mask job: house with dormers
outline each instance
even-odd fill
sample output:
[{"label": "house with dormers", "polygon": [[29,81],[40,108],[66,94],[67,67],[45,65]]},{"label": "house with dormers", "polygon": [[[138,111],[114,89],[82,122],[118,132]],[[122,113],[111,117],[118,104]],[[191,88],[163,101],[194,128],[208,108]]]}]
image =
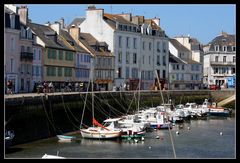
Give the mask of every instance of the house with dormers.
[{"label": "house with dormers", "polygon": [[101,42],[99,41],[89,33],[84,33],[80,32],[80,28],[79,28],[74,25],[73,24],[71,28],[69,28],[69,32],[72,37],[78,44],[88,52],[91,54],[93,61],[93,82],[96,90],[112,90],[113,86],[114,76],[114,57],[110,51],[109,52],[108,46],[105,42]]},{"label": "house with dormers", "polygon": [[[5,87],[7,83],[7,81],[12,81],[12,85],[13,85],[12,89],[13,93],[17,93],[19,90],[19,78],[20,58],[19,40],[20,30],[20,19],[18,14],[10,9],[8,7],[4,6],[4,17],[5,15],[4,24],[4,79]],[[5,93],[7,88],[6,86],[5,89]]]},{"label": "house with dormers", "polygon": [[65,85],[66,83],[75,81],[75,60],[74,58],[75,52],[74,48],[70,48],[67,44],[66,46],[65,40],[61,37],[59,35],[60,30],[60,26],[56,26],[57,30],[57,32],[55,31],[51,28],[49,23],[48,23],[44,25],[33,23],[28,23],[28,25],[33,32],[34,36],[35,42],[43,47],[44,47],[43,58],[43,70],[43,81],[48,82],[52,82],[55,87],[56,91],[59,91],[61,87]]},{"label": "house with dormers", "polygon": [[191,51],[181,44],[175,39],[170,39],[169,44],[170,57],[169,58],[169,81],[170,89],[174,90],[177,89],[181,90],[190,89],[200,89],[202,86],[202,64],[199,62],[192,60],[192,55]]},{"label": "house with dormers", "polygon": [[60,38],[62,38],[64,44],[68,47],[74,50],[75,50],[74,59],[74,70],[75,80],[71,83],[77,88],[74,90],[86,90],[87,87],[89,82],[90,76],[91,62],[90,62],[92,55],[79,45],[71,36],[69,32],[65,29],[64,21],[63,17],[61,20],[50,25],[51,28],[57,32],[59,30],[58,34]]},{"label": "house with dormers", "polygon": [[222,88],[231,88],[235,87],[236,73],[236,36],[225,32],[222,32],[210,42],[206,45],[205,45],[203,51],[204,49],[204,84],[209,85],[207,86],[214,85],[215,85]]},{"label": "house with dormers", "polygon": [[[104,13],[104,9],[98,9],[94,6],[89,6],[86,11],[86,15],[85,19],[78,19],[79,21],[75,19],[69,26],[73,23],[78,27],[85,33],[89,33],[101,42],[106,42],[108,45],[110,50],[115,57],[115,61],[114,84],[116,87],[127,86],[132,90],[137,89],[140,78],[141,80],[141,89],[150,89],[155,83],[156,76],[155,70],[159,70],[158,73],[161,79],[162,78],[168,79],[167,67],[168,65],[168,40],[163,31],[156,28],[157,24],[157,19],[147,20],[138,21],[138,17],[134,17],[130,14],[112,14]],[[161,47],[165,47],[165,50],[161,49],[163,52],[159,52]],[[143,49],[142,44],[146,44],[144,51]],[[159,47],[158,51],[156,45],[157,43]],[[161,60],[164,64],[160,65]],[[159,62],[157,62],[157,57]],[[165,52],[166,54],[162,53]]]}]

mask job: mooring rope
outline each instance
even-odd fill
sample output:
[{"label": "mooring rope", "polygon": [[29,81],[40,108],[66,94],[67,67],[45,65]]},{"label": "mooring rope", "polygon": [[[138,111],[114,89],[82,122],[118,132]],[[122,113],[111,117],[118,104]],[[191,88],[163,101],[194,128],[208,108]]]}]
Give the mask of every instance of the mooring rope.
[{"label": "mooring rope", "polygon": [[40,96],[43,98],[41,98],[43,103],[43,107],[48,120],[52,126],[56,134],[56,129],[54,125],[51,121],[47,113],[47,111],[44,103],[43,96]]}]

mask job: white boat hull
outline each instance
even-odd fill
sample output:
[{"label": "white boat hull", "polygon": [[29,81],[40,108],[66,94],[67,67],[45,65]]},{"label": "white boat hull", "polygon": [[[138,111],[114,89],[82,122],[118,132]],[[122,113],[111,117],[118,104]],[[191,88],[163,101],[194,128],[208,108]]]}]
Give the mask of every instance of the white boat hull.
[{"label": "white boat hull", "polygon": [[81,129],[80,131],[83,138],[98,139],[111,139],[120,137],[121,133],[120,131],[111,131],[99,129],[98,128],[96,129]]}]

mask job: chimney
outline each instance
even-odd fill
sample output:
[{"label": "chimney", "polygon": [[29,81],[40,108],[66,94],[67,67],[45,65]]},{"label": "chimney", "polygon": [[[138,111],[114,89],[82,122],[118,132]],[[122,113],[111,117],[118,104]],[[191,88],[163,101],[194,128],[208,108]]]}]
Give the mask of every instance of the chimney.
[{"label": "chimney", "polygon": [[51,28],[55,31],[56,31],[57,34],[60,35],[61,28],[60,27],[60,23],[59,22],[55,22],[55,23],[50,25]]},{"label": "chimney", "polygon": [[102,19],[103,19],[104,11],[104,9],[96,9],[96,7],[94,6],[89,6],[87,10],[86,11],[86,20],[93,21],[98,21]]},{"label": "chimney", "polygon": [[20,6],[18,9],[18,13],[20,17],[20,22],[24,24],[25,26],[28,20],[28,10],[27,6]]},{"label": "chimney", "polygon": [[59,21],[61,29],[65,28],[64,23],[64,18],[62,17]]},{"label": "chimney", "polygon": [[160,28],[160,18],[156,18],[156,17],[152,19]]},{"label": "chimney", "polygon": [[120,14],[117,14],[122,17],[126,20],[130,22],[132,21],[132,14],[130,13],[124,13]]},{"label": "chimney", "polygon": [[80,28],[75,26],[76,25],[72,25],[69,30],[69,32],[73,39],[76,41],[79,39],[80,35]]}]

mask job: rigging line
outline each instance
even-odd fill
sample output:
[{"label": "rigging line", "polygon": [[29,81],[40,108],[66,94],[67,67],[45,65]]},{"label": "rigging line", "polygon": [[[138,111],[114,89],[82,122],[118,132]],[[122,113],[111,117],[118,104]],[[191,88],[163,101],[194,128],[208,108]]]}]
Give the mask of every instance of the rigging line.
[{"label": "rigging line", "polygon": [[136,95],[134,91],[134,95],[132,96],[134,96],[130,102],[129,106],[127,110],[126,115],[128,114],[129,110],[130,109],[134,99],[136,99]]},{"label": "rigging line", "polygon": [[[102,114],[106,116],[108,116],[106,112],[102,106],[101,105],[101,101],[102,100],[99,99],[95,100],[95,102],[96,106],[99,106],[94,108],[96,109],[94,110],[97,110]],[[98,98],[95,94],[94,96],[96,96],[93,98],[97,97]],[[98,100],[98,101],[97,102],[97,100]]]},{"label": "rigging line", "polygon": [[79,121],[73,114],[67,104],[66,106],[71,115],[74,119],[77,123]]},{"label": "rigging line", "polygon": [[[122,116],[123,114],[123,113],[119,111],[112,106],[107,102],[106,103],[103,99],[101,102],[105,103],[107,106],[111,108],[115,111],[121,113]],[[99,97],[96,96],[98,100],[99,99],[100,101]],[[116,113],[116,115],[117,115],[117,114]]]},{"label": "rigging line", "polygon": [[67,112],[64,101],[63,97],[63,93],[61,97],[62,97],[62,99],[64,110],[65,111],[68,118],[71,123],[74,127],[78,128],[79,127],[75,125],[71,120]]},{"label": "rigging line", "polygon": [[[108,101],[106,103],[105,100],[100,101],[106,104],[106,105],[113,109],[113,111],[116,111],[120,113],[121,114],[117,116],[121,116],[125,114],[121,112],[112,106],[110,105]],[[104,98],[102,94],[100,94],[102,98]],[[113,112],[116,116],[118,114],[114,112]]]},{"label": "rigging line", "polygon": [[[112,108],[114,111],[116,109],[116,111],[120,112],[121,114],[122,116],[123,114],[123,113],[117,110],[117,109],[110,105],[108,101],[107,99],[107,101],[103,100],[101,102],[102,102],[110,108]],[[103,95],[101,94],[100,94],[102,98],[103,99],[104,99]],[[118,115],[116,113],[113,114]],[[98,98],[97,95],[96,97]],[[100,97],[99,98],[100,100]]]},{"label": "rigging line", "polygon": [[[91,78],[90,80],[90,76],[89,74],[89,79],[87,87],[87,91],[86,96],[84,100],[84,105],[81,119],[80,128],[81,129],[82,128],[82,124],[85,110],[86,106],[87,97],[89,89],[90,82]],[[81,94],[79,94],[80,96],[81,98]],[[91,74],[91,71],[90,72]]]},{"label": "rigging line", "polygon": [[[176,158],[176,154],[174,144],[172,137],[172,136],[170,128],[170,124],[168,122],[168,129],[169,133],[172,146],[173,150],[174,158]],[[161,86],[157,72],[158,71],[155,71],[156,73],[158,84],[159,84],[160,92],[162,98],[165,111],[166,114],[166,112],[165,105],[162,93]]]},{"label": "rigging line", "polygon": [[47,113],[47,111],[44,103],[43,96],[41,96],[42,98],[41,97],[43,104],[43,108],[48,120],[52,126],[55,132],[55,134],[56,132],[57,134],[56,129],[54,125],[51,121]]},{"label": "rigging line", "polygon": [[[49,107],[50,113],[49,111],[53,124],[54,122],[53,113],[52,104],[50,100],[48,101],[49,103],[50,109]],[[60,131],[62,133],[63,133],[61,129],[57,126],[55,128],[59,129],[57,130]],[[55,125],[54,124],[54,126],[55,126]]]},{"label": "rigging line", "polygon": [[119,100],[115,100],[117,99],[110,93],[110,94],[114,100],[122,109],[122,110],[126,110],[125,109],[123,106],[123,104],[121,104],[117,101]]}]

